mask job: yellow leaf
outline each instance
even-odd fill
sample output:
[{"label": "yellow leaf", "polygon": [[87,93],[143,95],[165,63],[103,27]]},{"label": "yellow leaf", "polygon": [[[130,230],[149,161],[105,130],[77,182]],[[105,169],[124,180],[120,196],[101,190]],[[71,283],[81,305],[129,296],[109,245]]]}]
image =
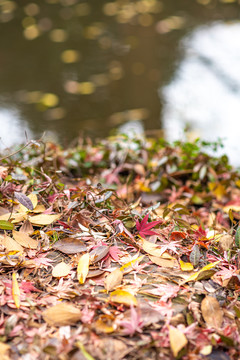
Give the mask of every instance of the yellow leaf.
[{"label": "yellow leaf", "polygon": [[23,252],[23,248],[20,244],[10,237],[7,236],[7,235],[3,235],[5,236],[1,237],[0,242],[6,249],[8,252],[11,251],[18,251],[22,253]]},{"label": "yellow leaf", "polygon": [[[26,196],[31,200],[31,201],[33,205],[33,209],[34,208],[36,207],[38,202],[37,195],[33,193],[30,194]],[[25,213],[30,211],[29,209],[24,206],[25,205],[20,204],[19,211],[21,213]]]},{"label": "yellow leaf", "polygon": [[178,262],[180,262],[181,270],[184,271],[192,271],[194,268],[192,264],[190,263],[185,262],[181,260]]},{"label": "yellow leaf", "polygon": [[211,263],[207,265],[197,272],[193,274],[182,283],[185,283],[191,281],[193,281],[197,279],[199,275],[203,272],[211,269],[217,265],[220,261],[215,261],[217,262]]},{"label": "yellow leaf", "polygon": [[157,245],[148,241],[144,240],[146,239],[141,238],[142,248],[145,251],[149,254],[157,257],[161,257],[162,256],[162,252],[161,248]]},{"label": "yellow leaf", "polygon": [[89,253],[85,253],[87,254],[82,255],[80,259],[79,260],[77,270],[77,274],[78,280],[80,284],[83,284],[85,281],[89,271],[89,263],[90,259],[89,257]]},{"label": "yellow leaf", "polygon": [[46,322],[51,326],[64,326],[71,325],[79,321],[81,316],[81,311],[77,308],[69,304],[65,303],[60,303],[50,308],[49,308],[42,313],[43,318],[45,322]]},{"label": "yellow leaf", "polygon": [[37,225],[49,225],[53,223],[54,221],[58,220],[61,216],[61,214],[39,214],[41,215],[37,215],[29,217],[29,220],[32,224]]},{"label": "yellow leaf", "polygon": [[13,230],[12,232],[13,234],[14,239],[21,245],[26,248],[35,249],[37,249],[38,245],[38,241],[29,237],[26,233],[18,231]]},{"label": "yellow leaf", "polygon": [[216,196],[217,200],[221,201],[221,200],[226,193],[226,189],[225,186],[224,186],[220,183],[215,182],[212,182],[208,183],[208,185],[209,188],[215,196]]},{"label": "yellow leaf", "polygon": [[134,259],[127,263],[123,265],[120,269],[122,271],[131,266],[136,262],[138,261],[140,262],[144,257],[144,255],[143,255],[139,257],[138,257],[135,259]]},{"label": "yellow leaf", "polygon": [[28,216],[26,213],[14,213],[15,214],[12,214],[11,218],[12,220],[13,218],[12,223],[16,224],[14,223],[18,223],[24,220],[27,220]]},{"label": "yellow leaf", "polygon": [[2,342],[0,342],[0,360],[10,360],[9,353],[9,352],[11,348],[9,345]]},{"label": "yellow leaf", "polygon": [[34,209],[32,212],[35,213],[41,213],[45,211],[46,209],[44,205],[40,204],[38,204]]},{"label": "yellow leaf", "polygon": [[97,331],[105,333],[111,333],[115,330],[114,321],[115,320],[114,316],[106,314],[107,315],[103,314],[105,315],[100,315],[94,324],[94,329]]},{"label": "yellow leaf", "polygon": [[170,326],[169,330],[169,334],[170,346],[173,353],[174,357],[177,357],[178,353],[187,345],[188,341],[185,335],[178,329],[174,327]]},{"label": "yellow leaf", "polygon": [[13,273],[12,276],[12,294],[16,308],[20,308],[20,291],[18,283],[16,277],[16,273]]},{"label": "yellow leaf", "polygon": [[52,276],[55,277],[62,277],[67,276],[70,272],[71,268],[70,265],[63,262],[62,262],[58,264],[53,268],[52,272]]},{"label": "yellow leaf", "polygon": [[128,306],[135,305],[137,306],[137,300],[134,295],[133,295],[127,291],[123,290],[116,290],[110,294],[110,300],[117,303],[123,304]]},{"label": "yellow leaf", "polygon": [[120,269],[116,269],[107,276],[104,282],[105,289],[106,289],[108,293],[108,291],[112,291],[115,287],[120,285],[122,281],[123,277],[123,274],[121,270]]}]

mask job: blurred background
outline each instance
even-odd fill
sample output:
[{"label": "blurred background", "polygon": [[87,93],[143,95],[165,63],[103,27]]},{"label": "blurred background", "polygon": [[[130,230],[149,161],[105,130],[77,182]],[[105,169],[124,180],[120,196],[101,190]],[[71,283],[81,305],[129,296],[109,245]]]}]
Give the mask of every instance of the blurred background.
[{"label": "blurred background", "polygon": [[121,0],[112,1],[100,0],[50,0],[22,1],[0,0],[0,148],[25,141],[25,131],[30,139],[39,138],[45,132],[47,136],[68,146],[78,135],[100,138],[111,134],[115,128],[128,132],[130,127],[158,136],[164,135],[168,140],[185,139],[184,129],[188,130],[188,136],[200,136],[204,139],[214,141],[221,137],[232,162],[239,165],[240,91],[240,0]]}]

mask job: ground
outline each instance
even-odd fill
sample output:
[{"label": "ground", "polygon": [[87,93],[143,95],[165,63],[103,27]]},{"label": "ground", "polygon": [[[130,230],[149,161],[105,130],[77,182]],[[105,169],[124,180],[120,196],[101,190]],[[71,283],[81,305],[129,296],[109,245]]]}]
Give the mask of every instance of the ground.
[{"label": "ground", "polygon": [[198,140],[193,143],[177,143],[170,145],[161,139],[139,138],[131,139],[122,134],[93,144],[90,139],[80,140],[74,148],[64,149],[55,144],[30,141],[26,146],[19,150],[2,154],[0,172],[1,181],[0,234],[0,258],[1,262],[0,285],[0,359],[32,359],[114,360],[127,359],[239,359],[240,355],[240,307],[239,294],[240,288],[239,267],[240,229],[238,225],[240,217],[240,174],[229,165],[226,156],[216,158],[205,153],[209,147],[214,148],[219,144],[207,144]]}]

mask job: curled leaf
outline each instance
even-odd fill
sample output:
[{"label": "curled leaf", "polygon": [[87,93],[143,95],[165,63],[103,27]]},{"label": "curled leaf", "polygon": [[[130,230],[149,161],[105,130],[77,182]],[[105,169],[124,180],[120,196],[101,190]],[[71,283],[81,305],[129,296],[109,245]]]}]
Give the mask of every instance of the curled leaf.
[{"label": "curled leaf", "polygon": [[79,283],[82,284],[84,283],[88,274],[89,268],[89,253],[85,253],[87,254],[82,255],[80,259],[79,260],[77,270],[77,275]]},{"label": "curled leaf", "polygon": [[16,308],[20,308],[20,291],[18,283],[16,277],[16,273],[13,273],[12,276],[12,294],[13,298]]}]

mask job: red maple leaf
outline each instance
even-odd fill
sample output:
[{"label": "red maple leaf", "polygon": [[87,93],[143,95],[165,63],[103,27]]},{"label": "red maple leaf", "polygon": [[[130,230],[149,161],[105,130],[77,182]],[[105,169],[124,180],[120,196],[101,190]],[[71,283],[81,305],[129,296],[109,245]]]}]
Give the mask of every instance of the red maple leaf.
[{"label": "red maple leaf", "polygon": [[137,219],[136,224],[136,225],[138,232],[141,237],[145,238],[145,236],[150,235],[157,235],[157,233],[153,231],[149,230],[151,229],[157,225],[157,224],[162,223],[162,220],[155,221],[147,223],[149,215],[150,214],[147,214],[140,223]]}]

